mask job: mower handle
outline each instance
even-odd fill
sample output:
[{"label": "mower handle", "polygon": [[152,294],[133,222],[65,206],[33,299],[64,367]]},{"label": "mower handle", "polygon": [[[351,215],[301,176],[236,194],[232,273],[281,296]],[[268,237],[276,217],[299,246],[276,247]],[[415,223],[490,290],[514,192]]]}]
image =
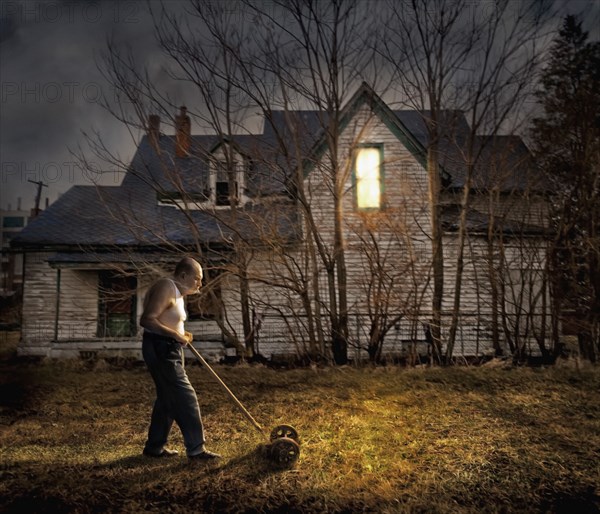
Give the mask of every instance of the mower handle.
[{"label": "mower handle", "polygon": [[265,433],[263,429],[228,387],[191,343],[190,341],[186,346],[191,350],[201,363],[213,376],[221,385],[244,415],[258,431],[263,437],[266,437]]}]

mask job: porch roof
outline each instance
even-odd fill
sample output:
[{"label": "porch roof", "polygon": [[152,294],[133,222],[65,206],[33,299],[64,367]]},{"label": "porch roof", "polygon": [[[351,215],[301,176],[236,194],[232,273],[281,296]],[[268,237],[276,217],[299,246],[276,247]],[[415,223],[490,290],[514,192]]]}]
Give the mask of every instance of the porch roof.
[{"label": "porch roof", "polygon": [[[540,224],[518,220],[502,219],[499,215],[496,221],[497,223],[496,232],[500,231],[504,234],[508,235],[531,236],[543,236],[549,234],[549,231]],[[466,218],[466,229],[473,234],[487,234],[490,227],[490,215],[475,209],[468,210]],[[444,230],[451,232],[456,232],[459,230],[460,218],[460,206],[456,205],[443,207],[441,218]]]},{"label": "porch roof", "polygon": [[219,211],[217,216],[212,210],[195,210],[184,212],[175,206],[159,206],[154,190],[148,185],[130,182],[128,186],[107,186],[103,187],[85,186],[74,186],[37,217],[11,241],[11,246],[23,248],[32,247],[91,247],[98,246],[133,247],[140,245],[162,247],[170,245],[174,247],[200,244],[204,246],[228,245],[238,236],[248,243],[259,243],[267,236],[272,240],[288,242],[298,237],[296,208],[289,201],[273,202],[266,205],[256,204],[248,205],[234,213],[229,210]]},{"label": "porch roof", "polygon": [[142,252],[98,252],[90,250],[89,251],[81,250],[83,251],[59,252],[52,255],[48,258],[48,262],[52,268],[100,269],[110,269],[116,266],[131,265],[131,267],[139,267],[141,263],[157,263],[166,262],[170,260],[164,253]]}]

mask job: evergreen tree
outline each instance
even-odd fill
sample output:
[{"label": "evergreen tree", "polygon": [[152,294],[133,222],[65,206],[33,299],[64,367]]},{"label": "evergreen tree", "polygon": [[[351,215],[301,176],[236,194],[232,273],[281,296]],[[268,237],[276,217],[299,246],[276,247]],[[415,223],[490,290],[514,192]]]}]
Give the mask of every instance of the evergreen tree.
[{"label": "evergreen tree", "polygon": [[568,319],[578,335],[581,354],[594,362],[600,349],[600,95],[600,42],[588,42],[588,33],[582,30],[581,22],[569,14],[565,19],[561,30],[552,45],[547,65],[543,71],[537,96],[544,115],[534,121],[533,138],[537,161],[547,175],[550,186],[551,216],[555,237],[550,252],[550,274],[554,290],[555,318]]}]

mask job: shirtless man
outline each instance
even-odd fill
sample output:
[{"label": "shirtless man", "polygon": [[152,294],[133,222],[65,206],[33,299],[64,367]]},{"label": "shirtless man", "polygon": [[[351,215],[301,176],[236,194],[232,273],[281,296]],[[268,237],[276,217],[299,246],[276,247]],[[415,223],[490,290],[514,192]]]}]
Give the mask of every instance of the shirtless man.
[{"label": "shirtless man", "polygon": [[184,296],[198,292],[202,284],[203,272],[199,263],[191,258],[185,257],[176,265],[173,278],[162,278],[152,285],[144,299],[144,310],[139,323],[144,329],[142,350],[144,359],[155,383],[156,395],[148,435],[143,454],[152,457],[166,457],[178,455],[177,451],[166,448],[167,439],[174,420],[178,424],[183,436],[188,459],[215,459],[221,456],[205,449],[204,431],[196,393],[185,372],[183,347],[192,341],[192,334],[184,330],[184,323],[187,318],[184,303]]}]

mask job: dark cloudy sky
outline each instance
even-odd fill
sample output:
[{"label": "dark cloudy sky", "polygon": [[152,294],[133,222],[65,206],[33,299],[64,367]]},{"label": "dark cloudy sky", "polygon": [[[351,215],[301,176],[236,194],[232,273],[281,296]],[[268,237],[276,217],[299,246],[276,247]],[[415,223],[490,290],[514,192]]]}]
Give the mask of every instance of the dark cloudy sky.
[{"label": "dark cloudy sky", "polygon": [[[0,0],[0,72],[1,80],[0,153],[2,177],[0,183],[0,208],[16,207],[19,196],[23,209],[33,207],[36,186],[28,180],[41,181],[49,185],[43,191],[42,202],[46,196],[52,201],[74,184],[92,184],[100,177],[99,173],[83,172],[70,152],[85,143],[82,132],[100,131],[105,144],[128,161],[135,150],[135,142],[123,126],[100,106],[101,94],[109,98],[115,95],[98,70],[97,62],[105,48],[108,37],[114,37],[118,44],[130,44],[139,62],[147,63],[151,72],[159,82],[165,75],[159,60],[149,16],[144,1],[132,0],[79,1],[69,0]],[[112,173],[109,164],[92,161],[92,168],[106,172],[99,181],[104,184],[118,184],[122,175]]]},{"label": "dark cloudy sky", "polygon": [[[96,62],[106,47],[107,37],[112,36],[118,43],[131,45],[138,62],[146,64],[157,83],[169,83],[155,43],[150,17],[146,11],[146,1],[139,0],[0,0],[0,160],[1,166],[0,189],[0,209],[16,208],[19,196],[23,208],[33,208],[36,186],[28,180],[42,181],[49,186],[43,190],[42,203],[46,196],[52,201],[74,184],[92,184],[100,176],[82,172],[70,151],[85,142],[80,132],[98,130],[106,144],[126,162],[132,157],[139,134],[130,135],[121,124],[101,108],[98,100],[102,94],[109,98],[114,94],[99,72]],[[600,40],[600,0],[572,0],[565,3],[561,1],[561,12],[583,13],[586,27],[593,39]],[[120,183],[121,175],[89,155],[95,168],[104,171],[100,183],[107,185]],[[173,85],[170,93],[176,103],[193,104],[193,98],[187,97]],[[179,9],[186,0],[166,0],[170,7]]]}]

